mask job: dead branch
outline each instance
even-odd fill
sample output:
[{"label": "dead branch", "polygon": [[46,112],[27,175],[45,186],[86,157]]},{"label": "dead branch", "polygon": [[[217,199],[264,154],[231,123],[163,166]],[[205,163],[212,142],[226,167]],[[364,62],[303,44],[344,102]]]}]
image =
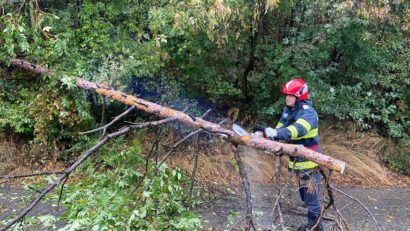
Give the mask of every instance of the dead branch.
[{"label": "dead branch", "polygon": [[213,109],[209,109],[199,118],[203,118],[202,119],[206,117],[212,110]]},{"label": "dead branch", "polygon": [[64,174],[67,172],[63,171],[61,172],[44,172],[36,173],[21,175],[12,175],[0,176],[0,179],[15,179],[31,177],[38,176],[47,175],[51,175]]},{"label": "dead branch", "polygon": [[353,200],[362,206],[371,217],[375,223],[379,231],[381,231],[381,226],[380,228],[379,224],[372,213],[370,211],[364,204],[357,199],[350,195],[336,188],[331,185],[330,184],[330,188],[343,195]]},{"label": "dead branch", "polygon": [[246,210],[246,216],[245,231],[249,231],[252,225],[253,228],[253,224],[252,215],[253,217],[252,208],[251,193],[250,186],[245,169],[243,165],[243,163],[240,156],[239,150],[237,146],[233,146],[234,156],[239,169],[239,172],[241,176],[242,180],[242,184],[245,192]]},{"label": "dead branch", "polygon": [[[277,150],[279,151],[275,152],[276,157],[275,158],[275,181],[277,184],[280,180],[281,170],[281,154],[282,156],[281,150]],[[279,222],[282,230],[285,230],[285,227],[282,213],[282,209],[280,203],[279,204],[278,202],[277,207],[279,218]],[[280,198],[279,196],[278,198]]]},{"label": "dead branch", "polygon": [[279,202],[277,207],[278,211],[279,219],[279,223],[280,225],[282,230],[286,230],[286,228],[284,224],[284,221],[282,213],[282,209],[280,204]]},{"label": "dead branch", "polygon": [[[136,185],[131,191],[130,193],[132,194],[133,193],[138,189],[148,174],[149,159],[150,159],[152,154],[157,151],[158,148],[161,135],[162,135],[163,129],[158,130],[156,133],[155,139],[148,154],[145,159],[145,171],[143,175],[144,176],[141,176]],[[159,155],[159,153],[156,154]]]},{"label": "dead branch", "polygon": [[[101,119],[100,126],[104,126],[103,125],[105,122],[106,106],[106,102],[105,97],[102,96],[101,99],[102,97],[102,108]],[[101,138],[105,135],[106,129],[105,129],[101,132],[100,133],[100,138]]]},{"label": "dead branch", "polygon": [[[306,213],[298,210],[284,210],[283,213],[286,214],[298,216],[302,217],[306,217]],[[335,222],[335,219],[334,219],[330,217],[323,216],[323,220]]]},{"label": "dead branch", "polygon": [[351,201],[351,202],[345,205],[341,208],[340,209],[341,212],[344,208],[346,208],[355,202],[356,201]]},{"label": "dead branch", "polygon": [[282,230],[285,230],[286,228],[284,224],[284,221],[282,212],[282,208],[280,203],[278,203],[277,206],[278,213],[279,219],[279,223],[281,227]]},{"label": "dead branch", "polygon": [[[131,191],[130,193],[134,193],[139,187],[145,178],[148,174],[148,163],[151,156],[158,148],[159,142],[161,135],[159,134],[161,134],[163,130],[161,129],[155,137],[156,137],[149,153],[146,158],[145,168],[145,172],[136,185]],[[175,118],[168,118],[161,121],[157,121],[151,122],[151,125],[155,125],[154,126],[164,123],[175,121]],[[183,111],[183,112],[187,111],[190,106],[189,104]],[[139,125],[135,123],[127,122],[134,126],[138,126]],[[159,153],[157,153],[156,159],[158,159],[159,155]]]},{"label": "dead branch", "polygon": [[102,132],[102,136],[104,136],[107,128],[129,113],[130,112],[135,109],[135,106],[132,106],[122,113],[114,118],[111,122],[103,126],[89,131],[83,132],[79,132],[80,135],[83,135],[92,133],[103,130]]},{"label": "dead branch", "polygon": [[[144,190],[145,191],[147,191],[152,183],[154,178],[155,178],[158,173],[159,168],[162,166],[162,165],[174,151],[177,147],[189,138],[203,131],[203,129],[199,129],[190,133],[186,136],[173,145],[170,150],[169,150],[165,156],[159,163],[157,161],[155,171],[149,182],[146,186]],[[227,119],[225,119],[218,123],[218,126],[224,123]],[[201,118],[206,115],[207,112],[205,112],[205,113]]]},{"label": "dead branch", "polygon": [[[63,174],[55,181],[51,184],[50,184],[31,202],[17,217],[4,226],[1,230],[3,231],[9,228],[16,223],[26,216],[40,201],[42,198],[52,190],[66,178],[67,174]],[[65,170],[65,172],[71,172],[75,170],[79,165],[93,153],[100,148],[100,147],[111,139],[120,135],[124,134],[129,131],[127,131],[123,129],[115,133],[108,135],[105,137],[93,147],[83,154],[75,163]]]},{"label": "dead branch", "polygon": [[237,220],[231,227],[229,230],[230,231],[231,231],[240,223],[248,217],[245,217],[247,216],[243,217],[242,218]]},{"label": "dead branch", "polygon": [[279,201],[284,191],[290,182],[293,176],[293,174],[289,174],[289,176],[285,184],[284,185],[279,191],[274,204],[271,212],[271,217],[274,214],[275,210],[278,206]]},{"label": "dead branch", "polygon": [[109,134],[104,137],[94,146],[88,150],[69,167],[64,170],[62,175],[56,180],[52,183],[47,186],[25,209],[14,219],[1,228],[1,231],[4,231],[23,219],[42,199],[46,195],[51,191],[64,180],[68,177],[68,175],[78,168],[79,165],[87,159],[90,155],[94,153],[101,147],[106,143],[113,139],[123,135],[135,129],[140,128],[157,125],[172,121],[174,118],[169,118],[158,121],[142,123],[138,125],[128,126],[129,127],[124,127],[113,133]]},{"label": "dead branch", "polygon": [[193,169],[191,175],[189,190],[189,194],[191,198],[192,197],[192,193],[194,185],[196,171],[198,166],[199,147],[199,135],[197,135],[196,138],[196,149],[194,155],[194,164]]},{"label": "dead branch", "polygon": [[329,175],[327,177],[326,175],[322,169],[319,169],[320,174],[322,175],[325,180],[325,182],[329,198],[330,198],[329,203],[324,206],[321,207],[321,211],[319,217],[318,216],[314,225],[311,229],[311,230],[315,230],[318,226],[327,209],[334,203],[333,192],[330,187],[330,183],[332,172],[333,171],[329,171]]},{"label": "dead branch", "polygon": [[329,201],[327,205],[325,206],[325,210],[329,208],[334,202],[334,200],[333,191],[331,190],[330,183],[331,178],[332,174],[332,171],[330,170],[328,175],[326,177],[325,171],[324,173],[323,169],[319,169],[319,170],[321,174],[325,180],[325,183],[327,191],[329,197]]},{"label": "dead branch", "polygon": [[[350,231],[350,227],[348,223],[345,219],[343,215],[341,213],[337,208],[335,204],[333,202],[332,206],[335,210],[339,217],[339,222],[335,222],[340,228],[343,231],[343,223],[347,229],[347,231]],[[337,221],[336,219],[335,221]]]},{"label": "dead branch", "polygon": [[61,185],[61,187],[58,200],[57,206],[59,206],[56,208],[60,208],[59,207],[62,197],[65,184],[67,181],[69,177],[69,174],[67,174]]},{"label": "dead branch", "polygon": [[42,192],[29,185],[28,188],[38,193],[40,193]]},{"label": "dead branch", "polygon": [[281,171],[281,156],[279,155],[278,154],[275,158],[275,177],[276,183],[278,183],[280,179]]}]

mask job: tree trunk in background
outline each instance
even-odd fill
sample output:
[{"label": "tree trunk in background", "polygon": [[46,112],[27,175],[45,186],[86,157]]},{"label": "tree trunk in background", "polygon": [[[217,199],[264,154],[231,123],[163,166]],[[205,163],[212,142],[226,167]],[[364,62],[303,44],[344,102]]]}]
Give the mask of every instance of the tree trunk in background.
[{"label": "tree trunk in background", "polygon": [[30,25],[33,30],[35,31],[36,21],[36,0],[29,0],[28,4],[29,6]]},{"label": "tree trunk in background", "polygon": [[[248,77],[250,73],[254,70],[255,60],[255,53],[258,39],[259,27],[253,34],[250,38],[250,48],[249,59],[248,64],[244,72],[242,80],[242,90],[245,97],[245,103],[250,102],[251,98],[249,94],[249,84]],[[251,31],[253,30],[251,27]]]}]

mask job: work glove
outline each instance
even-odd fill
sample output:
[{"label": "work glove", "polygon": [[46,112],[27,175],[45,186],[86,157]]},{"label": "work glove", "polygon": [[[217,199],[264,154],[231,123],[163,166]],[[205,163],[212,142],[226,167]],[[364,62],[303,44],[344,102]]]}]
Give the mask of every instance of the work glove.
[{"label": "work glove", "polygon": [[270,127],[266,127],[264,131],[266,135],[269,139],[275,140],[277,136],[277,130]]},{"label": "work glove", "polygon": [[264,132],[264,131],[266,128],[267,127],[260,124],[255,124],[253,128],[253,132],[256,132],[254,133],[259,132]]},{"label": "work glove", "polygon": [[252,133],[251,134],[252,137],[256,137],[263,138],[264,136],[264,132],[262,131],[254,131],[256,132]]}]

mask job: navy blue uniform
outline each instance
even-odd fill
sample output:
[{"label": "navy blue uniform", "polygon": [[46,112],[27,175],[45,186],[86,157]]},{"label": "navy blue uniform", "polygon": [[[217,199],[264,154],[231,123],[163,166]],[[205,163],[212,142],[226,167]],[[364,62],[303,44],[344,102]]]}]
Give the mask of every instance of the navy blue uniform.
[{"label": "navy blue uniform", "polygon": [[[278,133],[276,139],[279,140],[284,140],[288,143],[293,144],[300,144],[306,147],[320,152],[318,145],[320,138],[318,132],[318,116],[316,111],[309,100],[299,101],[298,99],[293,110],[289,107],[285,107],[280,120],[276,128]],[[319,166],[315,162],[306,160],[302,158],[289,157],[288,170],[301,176],[301,186],[299,190],[301,198],[304,202],[308,210],[308,225],[312,227],[315,223],[317,218],[320,214],[321,209],[320,204],[320,182],[321,174],[314,170]],[[307,185],[310,180],[314,180],[316,188],[312,191],[308,189]],[[319,230],[323,230],[322,225],[320,222]]]}]

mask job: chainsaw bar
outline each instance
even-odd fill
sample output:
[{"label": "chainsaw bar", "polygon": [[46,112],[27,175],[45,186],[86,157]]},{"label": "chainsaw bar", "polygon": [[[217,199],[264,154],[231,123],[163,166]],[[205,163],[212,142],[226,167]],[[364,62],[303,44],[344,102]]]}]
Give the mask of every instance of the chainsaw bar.
[{"label": "chainsaw bar", "polygon": [[240,126],[236,124],[233,124],[232,129],[232,130],[240,136],[250,136],[250,135],[245,129]]}]

